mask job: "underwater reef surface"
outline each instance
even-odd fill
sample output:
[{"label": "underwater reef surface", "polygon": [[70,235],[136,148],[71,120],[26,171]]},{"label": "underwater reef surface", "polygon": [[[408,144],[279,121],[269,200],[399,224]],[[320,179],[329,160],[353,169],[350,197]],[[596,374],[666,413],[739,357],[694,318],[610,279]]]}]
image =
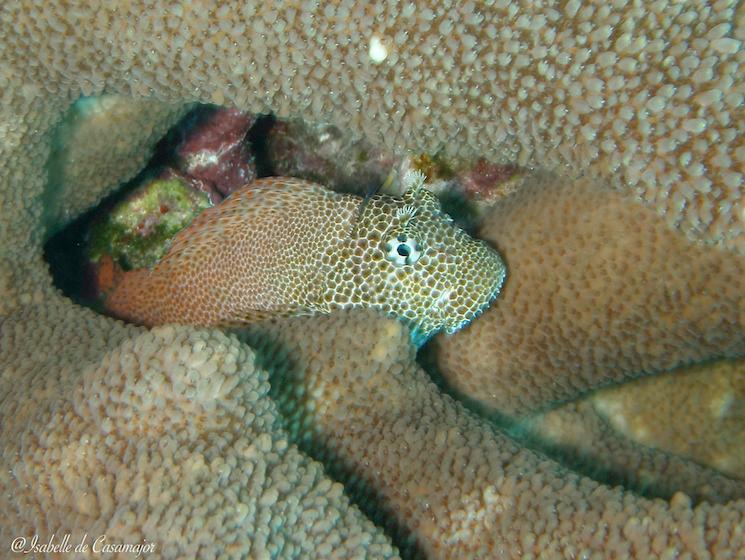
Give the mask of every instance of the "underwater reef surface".
[{"label": "underwater reef surface", "polygon": [[[35,535],[100,533],[120,542],[153,542],[160,557],[353,555],[360,556],[502,557],[651,556],[738,557],[745,549],[745,500],[692,502],[683,492],[657,500],[594,482],[520,446],[437,388],[416,366],[404,327],[390,320],[355,314],[308,318],[242,339],[213,330],[166,326],[149,331],[109,319],[72,303],[54,288],[42,252],[44,239],[139,171],[157,139],[196,101],[331,122],[390,149],[432,153],[439,149],[558,173],[567,189],[566,210],[584,206],[582,190],[570,186],[580,173],[587,188],[620,195],[626,208],[656,221],[635,233],[691,250],[690,269],[707,262],[705,286],[742,286],[742,276],[733,276],[743,259],[743,48],[745,19],[738,3],[645,4],[569,2],[550,7],[529,3],[460,4],[452,9],[424,4],[274,6],[235,1],[210,10],[186,2],[163,9],[137,2],[78,5],[28,1],[4,2],[0,10],[0,410],[2,542]],[[656,284],[634,263],[612,266],[613,279],[650,313],[650,324],[676,323],[679,305],[702,320],[700,330],[682,329],[673,348],[687,348],[697,361],[741,355],[745,307],[730,288],[700,291],[687,301],[671,290],[663,310],[652,301]],[[552,306],[539,312],[538,328],[560,333],[540,347],[545,354],[586,337],[604,340],[610,350],[624,348],[632,334],[643,338],[628,356],[665,356],[668,344],[656,348],[631,321],[616,339],[602,336],[620,310],[610,297],[571,298],[605,284],[588,265]],[[82,153],[69,158],[52,132],[74,100],[113,93],[129,117],[100,120],[99,136],[83,125],[72,145]],[[511,274],[504,292],[530,290],[537,280]],[[609,263],[624,263],[623,247],[609,246]],[[276,390],[282,375],[301,406]],[[593,370],[574,388],[589,391],[598,378]],[[526,383],[526,397],[533,400],[546,389]],[[504,351],[524,356],[518,335]],[[589,347],[583,361],[608,365]],[[597,321],[577,322],[589,309],[598,313]],[[266,350],[279,342],[285,351]]]}]

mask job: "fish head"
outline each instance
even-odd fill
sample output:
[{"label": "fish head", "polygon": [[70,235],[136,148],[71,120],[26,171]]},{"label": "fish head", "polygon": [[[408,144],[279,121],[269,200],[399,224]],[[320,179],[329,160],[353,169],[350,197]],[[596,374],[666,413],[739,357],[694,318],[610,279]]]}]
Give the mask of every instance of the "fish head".
[{"label": "fish head", "polygon": [[356,280],[355,291],[359,302],[400,318],[408,323],[419,340],[425,340],[442,329],[451,334],[469,323],[497,297],[505,278],[506,267],[498,252],[482,240],[473,238],[455,224],[450,216],[443,211],[436,196],[424,188],[414,188],[401,197],[375,195],[364,203],[353,234],[353,247],[347,269]]}]

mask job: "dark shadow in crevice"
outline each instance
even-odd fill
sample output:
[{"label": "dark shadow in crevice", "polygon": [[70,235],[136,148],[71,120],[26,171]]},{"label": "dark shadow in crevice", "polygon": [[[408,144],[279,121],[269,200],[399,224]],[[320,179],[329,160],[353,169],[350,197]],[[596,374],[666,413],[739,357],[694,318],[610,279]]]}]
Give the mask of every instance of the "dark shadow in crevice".
[{"label": "dark shadow in crevice", "polygon": [[45,260],[48,264],[54,285],[67,297],[78,304],[93,308],[97,312],[102,313],[103,309],[97,299],[95,284],[95,270],[88,258],[87,252],[91,227],[100,216],[105,215],[115,206],[129,195],[138,185],[157,174],[149,167],[124,184],[114,192],[101,200],[97,206],[85,212],[47,240],[43,247]]},{"label": "dark shadow in crevice", "polygon": [[275,125],[277,121],[276,117],[271,114],[258,115],[256,121],[248,132],[247,139],[250,145],[256,167],[257,177],[270,177],[276,174],[269,155],[269,151],[268,140],[272,129]]}]

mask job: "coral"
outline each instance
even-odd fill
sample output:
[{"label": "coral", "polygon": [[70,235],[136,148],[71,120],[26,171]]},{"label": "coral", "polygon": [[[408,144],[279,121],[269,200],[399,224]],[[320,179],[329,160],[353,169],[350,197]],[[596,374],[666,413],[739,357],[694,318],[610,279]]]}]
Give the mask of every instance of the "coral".
[{"label": "coral", "polygon": [[426,175],[426,188],[437,195],[446,211],[451,214],[458,223],[468,231],[475,231],[496,202],[515,191],[522,182],[526,171],[513,164],[496,164],[489,162],[483,158],[459,160],[448,160],[440,155],[419,154],[413,157],[404,159],[399,166],[399,174],[403,176],[410,170],[415,170]]},{"label": "coral", "polygon": [[206,194],[192,189],[181,179],[173,177],[165,180],[151,180],[140,186],[123,201],[118,204],[100,221],[94,225],[90,234],[89,255],[92,261],[97,261],[105,255],[112,257],[119,265],[127,269],[149,267],[153,265],[165,254],[174,235],[191,222],[193,217],[211,205]]},{"label": "coral", "polygon": [[[24,83],[61,97],[108,92],[212,102],[254,112],[275,111],[280,117],[301,115],[309,121],[331,122],[377,144],[435,154],[442,147],[504,163],[559,168],[612,178],[616,185],[632,190],[672,226],[695,238],[745,252],[743,177],[745,146],[739,128],[745,109],[742,75],[745,33],[743,10],[734,3],[691,3],[567,2],[555,5],[499,0],[482,7],[477,3],[359,4],[350,0],[330,6],[312,2],[288,5],[233,0],[211,10],[190,2],[170,9],[136,0],[123,5],[96,2],[70,10],[63,5],[31,0],[10,0],[2,4],[0,39],[3,83]],[[371,43],[385,56],[369,56]]]},{"label": "coral", "polygon": [[646,445],[667,450],[681,457],[687,457],[745,481],[745,439],[742,434],[745,421],[745,358],[693,366],[600,391],[591,396],[589,402],[618,432]]},{"label": "coral", "polygon": [[643,378],[594,392],[577,402],[572,402],[550,411],[526,418],[509,431],[522,437],[540,441],[552,454],[579,464],[579,468],[592,474],[604,472],[630,486],[659,495],[671,495],[676,488],[696,499],[722,501],[745,495],[745,441],[742,436],[745,398],[745,359],[718,361],[679,368],[653,377]]},{"label": "coral", "polygon": [[[75,308],[54,296],[0,322],[0,360],[2,364],[0,421],[3,427],[0,484],[0,506],[3,512],[0,539],[8,547],[12,539],[69,535],[78,544],[86,533],[91,541],[103,535],[109,543],[154,544],[157,558],[253,557],[368,556],[374,558],[397,556],[389,541],[345,498],[341,485],[326,478],[321,466],[297,451],[278,422],[276,407],[268,397],[267,374],[255,367],[253,352],[220,332],[167,327],[145,332]],[[60,344],[71,350],[61,355],[54,348]]]},{"label": "coral", "polygon": [[488,201],[497,200],[506,196],[515,191],[520,178],[523,174],[519,168],[513,164],[501,165],[496,165],[488,162],[481,157],[464,173],[462,179],[463,189],[468,196]]},{"label": "coral", "polygon": [[540,174],[527,180],[516,193],[498,203],[479,234],[504,254],[510,273],[498,301],[476,322],[453,337],[437,337],[435,350],[443,377],[451,386],[488,407],[512,415],[525,415],[575,397],[600,386],[718,356],[736,356],[745,354],[745,293],[742,282],[745,275],[745,257],[692,244],[675,231],[669,230],[654,212],[623,193],[603,187],[590,179],[568,181]]},{"label": "coral", "polygon": [[450,222],[433,197],[421,188],[421,180],[402,198],[375,196],[368,199],[334,192],[316,184],[289,178],[261,179],[234,193],[227,201],[205,211],[175,237],[167,254],[153,268],[126,272],[107,297],[105,305],[114,315],[149,326],[173,322],[209,326],[239,324],[267,317],[318,312],[327,313],[342,306],[371,306],[413,323],[417,338],[425,339],[441,328],[451,333],[470,321],[497,296],[505,275],[505,267],[498,254],[479,240],[474,240]]},{"label": "coral", "polygon": [[[176,380],[159,359],[175,348],[190,357],[187,340],[201,341],[218,354],[236,348],[235,342],[204,331],[160,331],[162,350],[148,349],[156,337],[91,314],[56,295],[41,254],[44,230],[76,215],[136,170],[150,151],[149,119],[125,119],[115,128],[121,151],[108,141],[91,171],[70,159],[70,172],[104,181],[48,182],[52,129],[77,96],[111,93],[180,105],[198,100],[334,123],[379,145],[435,154],[441,147],[490,160],[604,177],[652,209],[660,221],[640,224],[652,238],[664,237],[661,221],[700,241],[744,253],[742,171],[745,149],[738,127],[743,119],[742,42],[745,38],[742,5],[729,3],[527,2],[428,4],[303,3],[280,9],[273,3],[225,2],[211,8],[189,2],[173,4],[9,0],[0,4],[0,284],[2,459],[40,476],[33,466],[59,468],[52,487],[19,484],[9,463],[0,468],[0,498],[5,516],[0,532],[38,529],[81,524],[98,489],[79,494],[81,510],[54,501],[75,496],[63,485],[92,483],[76,477],[77,468],[101,468],[82,459],[86,441],[64,431],[67,421],[97,438],[102,434],[81,419],[94,395],[75,390],[83,381],[117,387],[115,379],[101,378],[124,347],[131,349],[116,371],[135,374],[149,364],[147,381]],[[381,427],[372,440],[354,441],[356,424],[330,425],[349,440],[334,439],[334,445],[357,446],[358,466],[372,465],[370,481],[398,501],[403,518],[433,549],[493,543],[499,555],[518,556],[533,546],[549,556],[561,545],[566,557],[587,546],[614,545],[603,556],[662,556],[667,547],[686,546],[692,555],[736,556],[742,553],[742,504],[689,506],[680,494],[668,504],[595,485],[521,450],[432,389],[418,373],[413,379],[400,375],[409,358],[396,363],[397,339],[384,335],[374,354],[356,354],[391,364],[381,376],[333,387],[322,410],[336,411],[335,391],[356,401],[340,411],[380,411]],[[327,531],[326,503],[344,503],[333,484],[320,482],[317,495],[301,502],[269,492],[263,507],[257,494],[248,501],[265,512],[259,521],[265,530],[303,513],[304,526]],[[713,288],[725,283],[723,298],[743,277],[727,279],[731,266],[718,251],[692,244],[693,262],[722,262],[722,270],[711,270]],[[48,432],[63,448],[49,449],[51,459],[69,450],[69,462],[43,463],[44,449],[24,446],[22,419],[35,429],[27,438]],[[359,535],[333,544],[381,543],[380,555],[388,551],[366,522],[353,512],[333,520],[338,527],[361,527]],[[123,488],[130,488],[127,477],[157,472],[142,453],[143,470],[112,453],[111,477],[121,469]],[[199,523],[238,498],[229,488],[216,490],[194,517]],[[382,335],[378,323],[352,322],[332,335],[351,341]],[[698,304],[706,323],[732,317],[736,312]],[[253,460],[276,464],[280,454],[262,445],[250,450]],[[140,509],[123,515],[122,528],[157,508],[142,499]],[[241,553],[246,532],[233,533],[228,517],[223,525],[225,553],[234,533]],[[215,452],[231,448],[230,433],[213,441]],[[424,432],[408,422],[429,420],[441,429]],[[420,407],[409,415],[385,412],[400,405]],[[169,490],[187,505],[192,500],[175,485]],[[606,348],[629,347],[625,339],[609,339]],[[320,337],[324,331],[306,322],[307,336]],[[151,454],[155,458],[176,456],[173,447]],[[451,540],[437,539],[441,525],[450,530]],[[173,547],[162,556],[182,557],[185,551]],[[669,300],[674,310],[686,306],[683,298]],[[501,516],[475,516],[501,507]],[[127,172],[115,164],[125,152]],[[399,324],[386,322],[387,330],[402,332]],[[268,540],[269,551],[279,550],[278,540]],[[599,317],[597,338],[608,322]],[[248,403],[266,402],[249,393]],[[310,464],[300,456],[289,464]],[[692,265],[683,274],[699,274]],[[483,531],[467,531],[479,522]]]},{"label": "coral", "polygon": [[271,165],[273,173],[277,175],[297,177],[323,184],[336,191],[352,192],[358,194],[370,194],[376,192],[385,182],[397,159],[394,155],[373,145],[364,138],[355,137],[345,129],[327,124],[311,124],[299,119],[276,121],[268,132],[267,157]]},{"label": "coral", "polygon": [[[675,454],[667,443],[659,439],[660,447],[651,447],[627,437],[613,428],[595,409],[592,395],[578,402],[571,402],[556,409],[524,418],[515,425],[509,426],[508,430],[518,441],[541,450],[573,469],[595,479],[620,484],[648,496],[668,497],[682,491],[694,500],[722,503],[745,496],[745,480],[732,478],[732,471],[724,474],[718,470],[718,465],[706,465],[706,461],[696,462],[689,457]],[[663,431],[683,432],[686,426],[685,417],[689,414],[696,416],[699,408],[683,408],[671,415],[658,414],[655,419],[660,423],[656,430]],[[701,436],[699,441],[701,449],[711,448],[725,439],[714,431]],[[723,451],[733,459],[741,452],[741,443],[737,442],[732,450]],[[632,388],[638,382],[628,383],[630,394],[639,394]],[[667,399],[667,395],[660,394],[656,402]],[[696,460],[707,457],[700,455],[691,457]]]},{"label": "coral", "polygon": [[219,197],[211,199],[215,203],[257,177],[253,156],[248,146],[246,137],[255,120],[254,116],[232,108],[213,108],[203,115],[186,133],[185,137],[176,149],[179,160],[178,168],[193,181],[202,184],[198,189],[212,194],[219,193]]},{"label": "coral", "polygon": [[429,183],[437,181],[446,181],[453,178],[454,172],[449,163],[437,155],[432,156],[428,154],[420,154],[411,158],[410,164],[411,168],[423,173]]},{"label": "coral", "polygon": [[518,447],[514,442],[440,392],[414,361],[414,349],[408,342],[408,333],[399,323],[375,317],[368,311],[352,311],[326,317],[286,319],[252,328],[247,337],[262,356],[262,362],[272,369],[273,395],[287,419],[292,438],[325,462],[346,482],[350,494],[368,498],[368,515],[402,532],[401,542],[431,558],[507,558],[530,557],[553,558],[585,557],[624,558],[735,556],[745,550],[745,500],[732,501],[725,506],[704,504],[693,507],[681,493],[668,500],[646,500],[618,488],[605,487],[578,476],[535,453]]},{"label": "coral", "polygon": [[402,167],[416,170],[424,174],[430,189],[442,196],[452,195],[454,191],[465,198],[487,202],[501,198],[512,192],[517,179],[525,172],[513,163],[500,165],[491,163],[482,157],[472,161],[449,161],[439,155],[420,154],[402,163]]},{"label": "coral", "polygon": [[98,97],[79,99],[66,113],[56,129],[48,164],[49,176],[44,204],[45,222],[51,234],[81,212],[96,204],[101,195],[133,176],[143,167],[156,143],[165,133],[189,108],[188,104],[163,102],[155,100],[137,99],[116,95],[105,95]]}]

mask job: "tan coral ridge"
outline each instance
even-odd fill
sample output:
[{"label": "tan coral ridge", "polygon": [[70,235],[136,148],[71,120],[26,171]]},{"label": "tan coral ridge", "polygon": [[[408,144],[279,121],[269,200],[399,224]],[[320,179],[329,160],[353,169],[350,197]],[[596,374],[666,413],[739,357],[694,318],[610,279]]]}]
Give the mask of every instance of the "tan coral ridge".
[{"label": "tan coral ridge", "polygon": [[[49,418],[57,403],[55,378],[64,361],[70,376],[76,376],[137,334],[75,307],[55,294],[41,256],[41,238],[50,221],[43,218],[42,202],[52,127],[78,95],[108,92],[182,102],[198,100],[235,104],[250,111],[274,110],[315,120],[329,118],[378,142],[429,152],[443,143],[506,163],[539,164],[573,173],[585,169],[635,191],[644,201],[687,235],[743,252],[741,173],[745,154],[736,126],[743,119],[742,67],[745,12],[730,4],[564,2],[560,10],[531,3],[459,4],[456,9],[425,5],[304,4],[283,12],[268,3],[224,3],[212,11],[186,3],[165,9],[140,2],[76,5],[22,0],[3,3],[0,12],[0,308],[2,326],[23,325],[22,335],[0,355],[3,383],[18,390],[3,393],[0,411]],[[70,210],[63,202],[54,215],[71,217],[124,178],[107,172],[108,161],[101,161],[101,171],[111,182],[86,193]],[[743,525],[740,502],[721,507],[700,506],[695,516],[714,512]],[[368,46],[373,35],[381,40],[388,55],[381,64],[371,62]],[[462,476],[476,496],[492,496],[475,477]],[[679,516],[655,501],[652,505],[668,526]],[[37,507],[22,525],[29,533],[44,516]],[[2,445],[18,449],[17,431],[3,430]],[[646,521],[631,518],[623,532],[630,539]],[[3,467],[0,481],[15,491],[20,488]],[[136,371],[137,353],[123,365],[126,372]],[[716,541],[717,527],[695,532]],[[642,544],[665,547],[665,535]],[[101,353],[85,357],[92,340]],[[526,480],[512,487],[520,494],[531,482]],[[730,543],[732,555],[742,552],[742,543]],[[31,447],[17,460],[34,460]],[[568,540],[583,538],[579,527]],[[214,504],[228,498],[218,492]],[[70,342],[69,332],[82,335]]]},{"label": "tan coral ridge", "polygon": [[[8,548],[14,539],[25,538],[20,547],[30,553],[34,534],[45,544],[55,533],[58,544],[67,533],[74,545],[88,538],[88,557],[94,557],[93,540],[103,538],[108,543],[155,545],[150,558],[251,558],[331,556],[380,558],[398,556],[386,537],[349,502],[340,484],[329,480],[322,467],[298,451],[279,424],[276,406],[268,397],[267,373],[255,367],[253,351],[221,333],[169,326],[145,332],[74,308],[59,298],[52,298],[0,322],[0,355],[2,365],[0,421],[3,431],[0,477],[1,541]],[[55,349],[62,346],[77,350],[60,355]]]},{"label": "tan coral ridge", "polygon": [[292,428],[291,433],[350,480],[352,489],[371,491],[385,508],[380,520],[404,527],[405,540],[412,549],[432,558],[546,558],[593,557],[611,558],[736,557],[745,550],[745,499],[723,505],[702,504],[693,508],[685,495],[677,494],[669,501],[644,499],[619,488],[609,488],[581,477],[518,445],[439,391],[424,371],[416,365],[406,330],[399,323],[374,317],[367,312],[347,312],[331,317],[283,319],[272,325],[254,327],[247,337],[259,350],[263,361],[275,369],[272,389]]},{"label": "tan coral ridge", "polygon": [[[97,203],[102,194],[111,188],[112,183],[129,179],[142,169],[150,156],[154,146],[189,108],[189,104],[163,102],[145,99],[135,99],[117,95],[105,95],[82,99],[67,111],[55,132],[49,164],[49,176],[44,203],[44,217],[49,233],[53,233],[82,211]],[[102,161],[107,163],[102,169]]]},{"label": "tan coral ridge", "polygon": [[[727,433],[703,431],[711,425],[704,422],[692,435],[688,430],[687,419],[706,417],[705,407],[682,408],[671,414],[663,409],[651,414],[652,407],[662,401],[696,396],[685,389],[677,388],[673,395],[659,393],[652,397],[645,415],[655,420],[648,433],[658,439],[640,438],[626,430],[618,430],[593,408],[594,394],[551,410],[524,418],[517,422],[507,424],[507,430],[518,442],[531,448],[541,450],[562,464],[588,477],[611,484],[618,484],[649,497],[671,497],[677,492],[683,492],[696,502],[725,503],[745,496],[745,481],[738,461],[743,455],[741,439],[735,440]],[[611,389],[629,397],[640,395],[638,390],[626,390],[634,383]],[[682,448],[674,444],[687,436],[696,442],[696,447]],[[741,433],[742,421],[733,420],[734,427]],[[722,449],[722,445],[728,443],[729,447]],[[720,452],[712,457],[713,450]]]},{"label": "tan coral ridge", "polygon": [[[496,204],[480,233],[504,253],[511,273],[499,300],[477,322],[452,337],[440,337],[434,342],[438,369],[448,385],[489,410],[521,419],[515,433],[525,438],[525,430],[547,444],[553,452],[583,459],[590,472],[605,470],[637,487],[667,495],[676,487],[699,499],[722,501],[742,495],[743,484],[681,459],[688,458],[740,479],[743,475],[741,465],[743,417],[737,414],[739,393],[731,386],[739,377],[721,381],[720,364],[698,365],[698,383],[683,366],[715,356],[742,356],[745,352],[745,290],[745,259],[736,255],[709,251],[668,230],[651,211],[639,206],[630,197],[587,179],[572,182],[541,173],[525,181],[516,193]],[[613,431],[591,408],[613,400],[625,407],[629,425],[643,425],[650,437],[626,441],[622,434],[634,430]],[[598,387],[665,370],[670,374],[616,388],[587,397],[591,405],[571,403],[554,411],[549,410]],[[730,419],[719,417],[730,407]],[[711,407],[701,402],[711,395]],[[537,410],[547,414],[530,417]],[[694,434],[700,442],[692,447]]]},{"label": "tan coral ridge", "polygon": [[112,92],[229,104],[255,112],[275,110],[280,116],[300,114],[309,121],[328,120],[378,143],[432,153],[444,145],[503,162],[587,171],[633,190],[671,226],[678,227],[688,236],[745,252],[743,195],[745,152],[740,126],[745,110],[742,70],[745,59],[745,13],[742,6],[732,2],[636,3],[625,0],[582,2],[575,0],[553,5],[497,0],[485,3],[359,3],[348,0],[332,4],[305,2],[279,4],[233,0],[212,9],[188,1],[168,8],[143,2],[94,2],[69,10],[64,3],[35,0],[4,1],[0,15],[0,83],[7,92],[11,84],[26,84],[25,97]]},{"label": "tan coral ridge", "polygon": [[479,235],[492,243],[503,254],[508,266],[508,278],[499,299],[480,319],[453,336],[437,338],[436,353],[441,374],[452,387],[490,409],[521,417],[575,398],[592,389],[641,375],[664,371],[715,357],[745,356],[745,257],[690,243],[677,233],[667,228],[652,211],[637,204],[631,197],[590,179],[570,181],[547,174],[537,174],[523,183],[516,193],[500,201],[486,218]]},{"label": "tan coral ridge", "polygon": [[668,449],[680,457],[690,457],[700,463],[709,465],[731,476],[745,480],[745,439],[742,434],[745,421],[745,358],[736,360],[721,360],[713,363],[699,364],[657,376],[641,379],[631,383],[598,391],[588,399],[589,404],[618,432],[649,446]]}]

